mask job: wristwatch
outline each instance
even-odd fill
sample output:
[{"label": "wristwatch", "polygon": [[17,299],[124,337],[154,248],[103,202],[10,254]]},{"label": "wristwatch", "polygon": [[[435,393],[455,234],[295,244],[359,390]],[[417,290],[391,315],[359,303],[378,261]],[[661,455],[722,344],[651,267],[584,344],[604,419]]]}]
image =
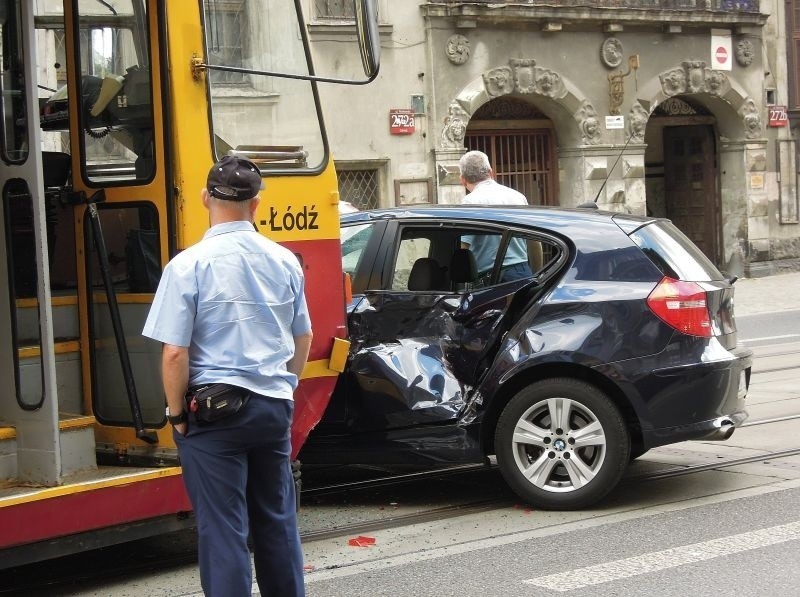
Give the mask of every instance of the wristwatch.
[{"label": "wristwatch", "polygon": [[166,417],[169,423],[174,426],[188,421],[188,416],[185,410],[183,410],[177,415],[171,415],[169,407],[167,405],[166,412]]}]

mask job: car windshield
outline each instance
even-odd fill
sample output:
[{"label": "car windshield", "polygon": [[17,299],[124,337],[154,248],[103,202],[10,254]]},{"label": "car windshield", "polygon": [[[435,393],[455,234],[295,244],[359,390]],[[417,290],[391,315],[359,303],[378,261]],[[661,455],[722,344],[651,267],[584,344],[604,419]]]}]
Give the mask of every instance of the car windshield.
[{"label": "car windshield", "polygon": [[353,275],[357,267],[360,258],[370,238],[373,228],[372,222],[365,223],[341,228],[341,240],[342,260],[343,272]]},{"label": "car windshield", "polygon": [[632,239],[660,270],[663,274],[679,280],[700,282],[724,280],[724,277],[709,259],[677,228],[671,222],[661,220],[649,224],[638,229],[630,235]]}]

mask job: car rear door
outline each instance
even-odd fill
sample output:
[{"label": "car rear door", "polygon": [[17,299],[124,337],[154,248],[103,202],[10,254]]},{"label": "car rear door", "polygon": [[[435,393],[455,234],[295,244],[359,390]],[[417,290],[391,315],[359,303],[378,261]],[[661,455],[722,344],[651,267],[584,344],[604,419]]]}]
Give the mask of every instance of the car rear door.
[{"label": "car rear door", "polygon": [[[352,348],[346,376],[348,425],[351,431],[385,430],[455,420],[461,415],[469,394],[493,360],[505,331],[535,299],[540,290],[535,274],[542,266],[541,243],[535,235],[488,224],[395,221],[388,224],[366,288],[355,297],[348,323]],[[505,257],[511,250],[517,240],[517,253],[523,241],[539,248],[529,250],[531,266],[519,279],[502,282]],[[496,243],[497,250],[493,265],[472,267],[463,259],[471,253],[462,249],[464,239]]]}]

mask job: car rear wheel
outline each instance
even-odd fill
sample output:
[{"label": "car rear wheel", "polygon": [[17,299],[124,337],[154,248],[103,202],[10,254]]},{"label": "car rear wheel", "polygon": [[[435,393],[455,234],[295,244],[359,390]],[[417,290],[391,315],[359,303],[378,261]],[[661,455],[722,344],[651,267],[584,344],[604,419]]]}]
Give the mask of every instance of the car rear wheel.
[{"label": "car rear wheel", "polygon": [[603,498],[617,485],[629,461],[630,439],[623,417],[610,399],[595,386],[568,377],[540,381],[525,388],[512,398],[501,414],[496,428],[495,447],[498,464],[507,483],[525,501],[545,509],[575,509],[585,507]]}]

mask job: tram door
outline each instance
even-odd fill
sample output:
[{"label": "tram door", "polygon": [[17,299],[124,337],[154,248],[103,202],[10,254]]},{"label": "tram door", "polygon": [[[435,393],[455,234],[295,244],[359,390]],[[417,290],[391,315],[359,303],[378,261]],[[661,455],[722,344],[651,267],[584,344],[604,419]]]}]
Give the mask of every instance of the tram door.
[{"label": "tram door", "polygon": [[43,127],[57,134],[68,126],[72,172],[71,191],[80,202],[74,205],[76,290],[81,323],[80,334],[81,391],[84,413],[95,417],[98,453],[114,453],[114,446],[128,444],[132,453],[169,438],[169,431],[164,425],[164,400],[160,380],[160,344],[141,338],[141,331],[161,273],[162,256],[167,254],[166,221],[169,173],[165,172],[165,129],[162,110],[159,58],[164,55],[159,46],[157,2],[144,0],[130,0],[112,5],[91,0],[74,0],[64,3],[75,19],[66,19],[65,46],[68,98],[79,98],[64,105],[57,92],[47,100],[43,109],[50,119]]},{"label": "tram door", "polygon": [[139,335],[161,273],[162,256],[167,255],[166,222],[167,192],[159,59],[160,55],[156,2],[144,0],[108,3],[91,0],[68,0],[63,3],[35,3],[39,65],[39,105],[35,110],[40,117],[47,203],[47,235],[51,242],[49,257],[55,330],[56,371],[62,419],[80,420],[92,426],[98,454],[114,454],[115,446],[130,445],[133,453],[158,442],[172,443],[164,423],[164,400],[160,382],[160,345]]},{"label": "tram door", "polygon": [[2,35],[0,86],[2,95],[2,117],[0,121],[0,156],[2,160],[0,182],[3,225],[0,236],[4,258],[0,260],[0,373],[4,381],[4,390],[0,395],[0,440],[16,439],[17,459],[3,459],[2,478],[18,478],[24,482],[52,485],[58,483],[62,471],[61,452],[59,444],[58,407],[54,366],[52,315],[50,297],[42,157],[39,152],[38,107],[35,92],[35,63],[28,58],[34,55],[32,2],[17,0],[0,4],[0,24]]}]

